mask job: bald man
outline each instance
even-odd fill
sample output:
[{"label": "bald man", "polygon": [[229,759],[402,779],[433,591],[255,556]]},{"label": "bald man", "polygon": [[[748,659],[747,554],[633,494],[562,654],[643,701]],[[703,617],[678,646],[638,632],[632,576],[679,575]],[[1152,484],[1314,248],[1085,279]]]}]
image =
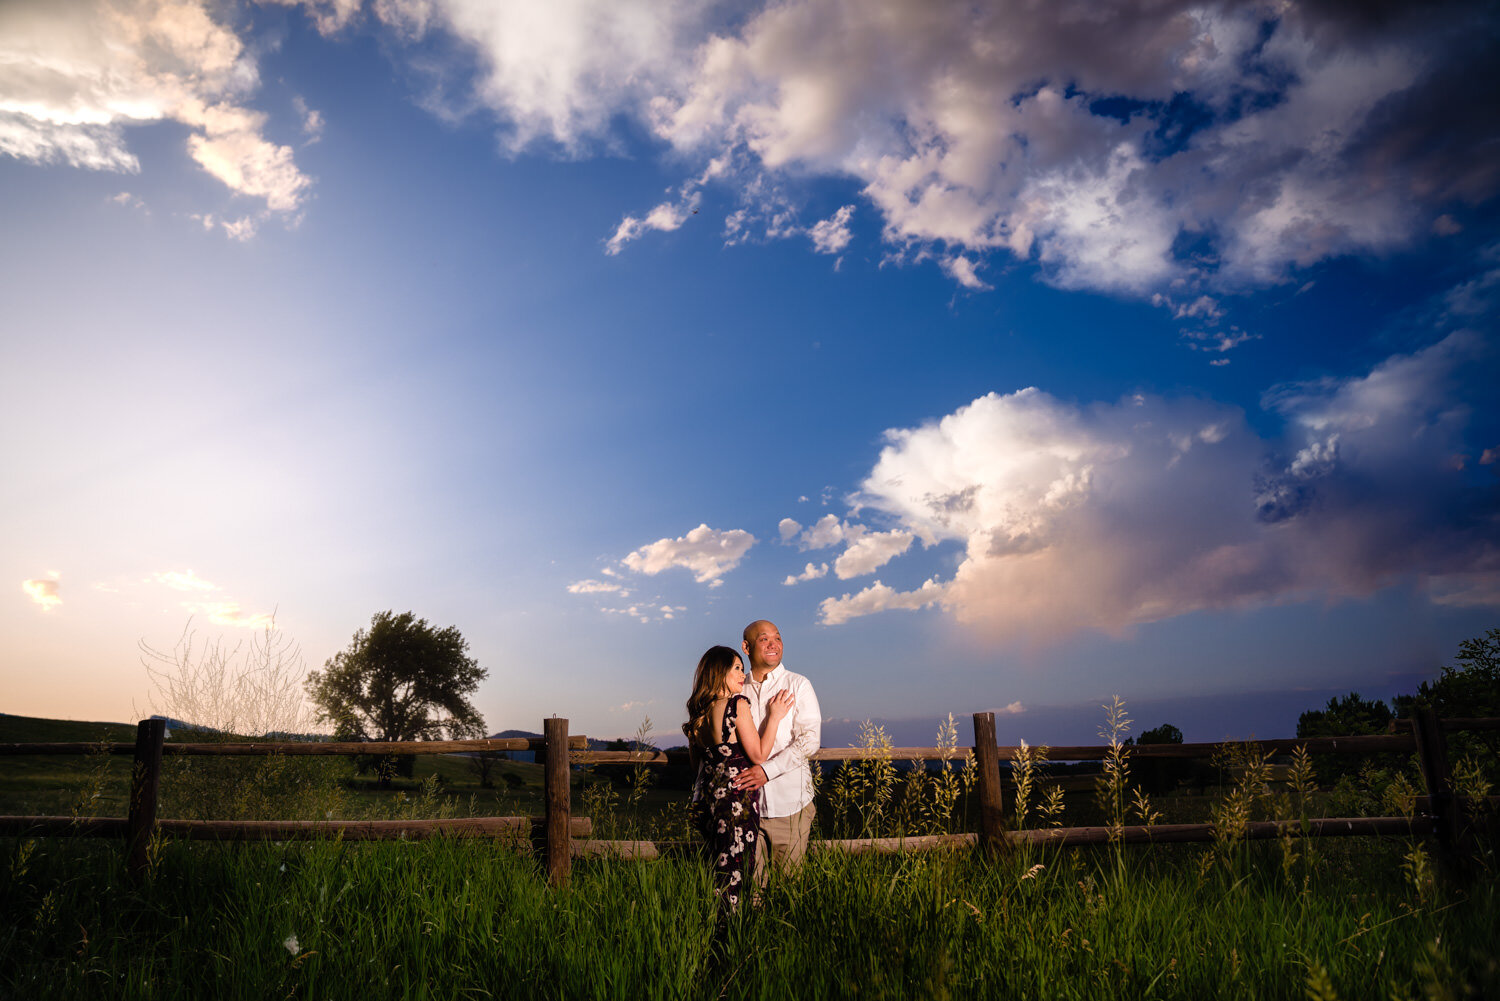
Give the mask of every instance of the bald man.
[{"label": "bald man", "polygon": [[752,718],[758,728],[767,703],[775,694],[788,689],[796,705],[777,732],[770,755],[763,763],[740,773],[733,784],[742,789],[763,789],[764,802],[761,814],[761,842],[756,854],[756,882],[763,886],[767,875],[767,852],[778,865],[795,869],[805,853],[814,813],[810,755],[819,749],[821,738],[821,711],[810,680],[787,670],[782,663],[783,644],[778,628],[767,620],[757,620],[744,629],[742,648],[751,673],[743,689],[751,704]]}]

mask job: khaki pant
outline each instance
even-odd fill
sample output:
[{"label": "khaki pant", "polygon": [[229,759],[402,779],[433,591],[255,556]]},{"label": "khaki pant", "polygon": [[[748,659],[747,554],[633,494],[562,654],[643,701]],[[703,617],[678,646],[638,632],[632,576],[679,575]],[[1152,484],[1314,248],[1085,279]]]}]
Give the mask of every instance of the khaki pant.
[{"label": "khaki pant", "polygon": [[758,887],[764,887],[769,873],[768,856],[772,863],[789,871],[796,870],[805,854],[815,811],[811,802],[798,813],[782,817],[762,817],[760,821],[760,839],[756,850],[754,879]]}]

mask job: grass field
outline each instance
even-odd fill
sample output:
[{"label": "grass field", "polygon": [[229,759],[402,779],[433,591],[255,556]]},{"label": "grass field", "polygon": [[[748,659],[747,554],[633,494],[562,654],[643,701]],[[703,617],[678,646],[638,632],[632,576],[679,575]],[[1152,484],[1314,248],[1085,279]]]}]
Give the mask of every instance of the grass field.
[{"label": "grass field", "polygon": [[[715,910],[706,868],[689,856],[642,862],[579,860],[567,889],[550,888],[526,846],[446,839],[411,843],[212,844],[159,841],[144,882],[127,880],[116,841],[0,839],[0,996],[35,998],[483,998],[522,994],[547,998],[1446,998],[1500,996],[1500,887],[1488,852],[1461,881],[1444,876],[1420,842],[1366,839],[1031,851],[989,861],[967,851],[890,856],[813,855],[796,876],[773,881],[759,906],[722,919]],[[363,787],[344,770],[254,772],[252,759],[233,759],[254,782],[278,782],[287,796],[249,804],[273,811],[290,802],[311,813],[331,804],[377,816],[540,813],[538,766],[511,762],[514,778],[483,801],[462,759],[418,758],[421,785],[382,791]],[[86,813],[121,814],[127,760],[47,759],[0,779],[0,813],[45,794]],[[673,833],[682,793],[638,793],[592,775],[575,774],[574,806],[608,836]],[[1159,800],[1168,811],[1222,812],[1256,776],[1224,791]],[[0,716],[0,739],[66,739],[43,722]],[[855,784],[857,794],[896,813],[900,797]],[[183,773],[182,788],[222,775]]]},{"label": "grass field", "polygon": [[1297,889],[1277,878],[1274,858],[1236,875],[1217,867],[1203,873],[1177,853],[1131,853],[1122,868],[1105,852],[1018,857],[987,865],[968,853],[882,857],[829,854],[812,857],[797,877],[772,884],[760,907],[732,916],[717,938],[707,872],[690,860],[579,863],[568,890],[550,889],[531,858],[481,842],[212,846],[179,842],[160,849],[144,886],[127,883],[113,844],[1,842],[0,994],[30,998],[481,998],[520,993],[543,998],[1250,998],[1493,997],[1500,988],[1493,947],[1500,938],[1500,905],[1492,878],[1422,900],[1401,880],[1399,851],[1365,853],[1357,874],[1329,870]]}]

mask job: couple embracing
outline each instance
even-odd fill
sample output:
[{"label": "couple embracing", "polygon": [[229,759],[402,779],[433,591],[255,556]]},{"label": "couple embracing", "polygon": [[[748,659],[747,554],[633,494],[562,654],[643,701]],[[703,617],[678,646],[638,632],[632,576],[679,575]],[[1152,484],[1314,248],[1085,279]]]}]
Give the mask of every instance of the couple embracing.
[{"label": "couple embracing", "polygon": [[745,628],[740,653],[726,646],[711,647],[699,661],[687,707],[689,720],[683,727],[697,768],[691,808],[694,823],[705,839],[707,853],[714,869],[715,891],[724,907],[734,910],[751,884],[763,886],[770,861],[794,869],[805,853],[813,816],[813,783],[808,757],[820,747],[822,715],[811,682],[782,665],[782,639],[774,623],[760,619]]}]

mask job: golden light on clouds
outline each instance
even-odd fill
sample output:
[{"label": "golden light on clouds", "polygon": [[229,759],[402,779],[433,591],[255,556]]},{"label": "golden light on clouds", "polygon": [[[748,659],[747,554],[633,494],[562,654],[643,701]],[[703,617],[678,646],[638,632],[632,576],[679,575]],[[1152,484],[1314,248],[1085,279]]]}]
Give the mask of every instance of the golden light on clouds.
[{"label": "golden light on clouds", "polygon": [[274,620],[274,612],[248,612],[242,609],[238,602],[225,601],[221,602],[185,602],[182,606],[195,615],[206,615],[213,624],[238,628],[263,629],[271,627]]},{"label": "golden light on clouds", "polygon": [[195,592],[209,592],[219,590],[218,586],[201,578],[197,577],[193,570],[189,569],[184,571],[164,571],[155,573],[152,578],[156,582],[164,585],[175,590]]},{"label": "golden light on clouds", "polygon": [[54,571],[49,573],[47,577],[26,580],[22,582],[22,590],[30,597],[33,602],[41,607],[43,611],[49,612],[55,608],[60,607],[62,603],[60,595],[60,574]]}]

